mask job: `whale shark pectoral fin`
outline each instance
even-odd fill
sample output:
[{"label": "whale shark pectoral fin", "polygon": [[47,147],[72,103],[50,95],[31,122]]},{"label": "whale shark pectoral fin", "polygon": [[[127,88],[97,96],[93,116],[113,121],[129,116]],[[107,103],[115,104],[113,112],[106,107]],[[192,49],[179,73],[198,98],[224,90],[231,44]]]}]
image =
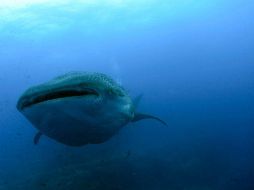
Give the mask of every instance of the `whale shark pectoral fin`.
[{"label": "whale shark pectoral fin", "polygon": [[34,144],[37,145],[38,144],[40,139],[43,134],[39,131],[39,132],[36,133],[33,140]]},{"label": "whale shark pectoral fin", "polygon": [[166,122],[157,117],[151,115],[139,113],[135,113],[135,115],[132,121],[133,122],[134,122],[145,119],[154,119],[158,121],[164,125],[168,126]]}]

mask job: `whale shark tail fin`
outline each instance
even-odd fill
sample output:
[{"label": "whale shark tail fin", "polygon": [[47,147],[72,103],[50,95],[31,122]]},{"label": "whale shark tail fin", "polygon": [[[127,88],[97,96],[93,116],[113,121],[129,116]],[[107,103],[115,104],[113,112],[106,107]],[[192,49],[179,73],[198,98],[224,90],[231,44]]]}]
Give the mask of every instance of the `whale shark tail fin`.
[{"label": "whale shark tail fin", "polygon": [[135,115],[132,121],[132,122],[136,122],[140,120],[147,119],[154,119],[158,121],[163,124],[163,125],[168,126],[166,122],[157,117],[151,115],[140,113],[135,113]]}]

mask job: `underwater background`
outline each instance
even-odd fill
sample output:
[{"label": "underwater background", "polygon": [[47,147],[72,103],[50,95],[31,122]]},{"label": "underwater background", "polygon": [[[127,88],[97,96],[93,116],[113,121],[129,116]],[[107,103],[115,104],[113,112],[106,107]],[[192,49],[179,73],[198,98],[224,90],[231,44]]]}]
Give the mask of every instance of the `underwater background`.
[{"label": "underwater background", "polygon": [[[129,190],[254,190],[254,10],[254,2],[250,0],[88,0],[37,0],[0,0],[0,180],[0,190]],[[120,132],[106,143],[75,148],[66,146],[43,136],[38,145],[33,145],[33,137],[37,131],[16,109],[17,100],[27,87],[42,83],[56,76],[70,71],[82,71],[101,72],[111,76],[120,83],[134,97],[143,93],[139,108],[142,112],[151,113],[163,119],[168,123],[168,128],[152,120],[145,120],[125,126]]]}]

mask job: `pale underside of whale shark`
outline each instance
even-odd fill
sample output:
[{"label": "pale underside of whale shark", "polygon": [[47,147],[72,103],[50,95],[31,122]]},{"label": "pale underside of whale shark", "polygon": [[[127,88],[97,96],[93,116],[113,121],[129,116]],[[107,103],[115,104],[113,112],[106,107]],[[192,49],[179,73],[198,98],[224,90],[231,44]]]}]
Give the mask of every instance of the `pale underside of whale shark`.
[{"label": "pale underside of whale shark", "polygon": [[121,86],[108,76],[100,73],[72,72],[55,78],[43,84],[32,87],[25,91],[18,101],[17,108],[39,131],[34,138],[34,143],[37,144],[42,134],[47,136],[61,143],[72,146],[80,146],[88,144],[96,144],[105,142],[113,136],[124,126],[131,122],[135,122],[147,118],[155,119],[165,125],[167,124],[157,117],[136,112],[136,106],[141,98],[139,97],[132,101],[127,92]]}]

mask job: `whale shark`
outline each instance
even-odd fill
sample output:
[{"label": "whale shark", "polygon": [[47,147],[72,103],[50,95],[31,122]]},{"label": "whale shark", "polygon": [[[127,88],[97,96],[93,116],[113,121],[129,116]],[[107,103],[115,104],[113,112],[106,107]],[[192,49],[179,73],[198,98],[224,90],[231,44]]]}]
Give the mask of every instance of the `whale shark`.
[{"label": "whale shark", "polygon": [[78,72],[71,72],[52,79],[46,82],[29,88],[22,94],[17,103],[17,108],[30,122],[38,131],[34,137],[34,144],[38,144],[42,134],[63,144],[71,146],[81,146],[89,144],[99,144],[108,140],[117,133],[121,128],[130,123],[145,119],[154,119],[160,122],[164,125],[168,125],[158,117],[147,114],[137,112],[136,107],[142,96],[139,96],[133,101],[125,89],[110,77],[102,73]]}]

